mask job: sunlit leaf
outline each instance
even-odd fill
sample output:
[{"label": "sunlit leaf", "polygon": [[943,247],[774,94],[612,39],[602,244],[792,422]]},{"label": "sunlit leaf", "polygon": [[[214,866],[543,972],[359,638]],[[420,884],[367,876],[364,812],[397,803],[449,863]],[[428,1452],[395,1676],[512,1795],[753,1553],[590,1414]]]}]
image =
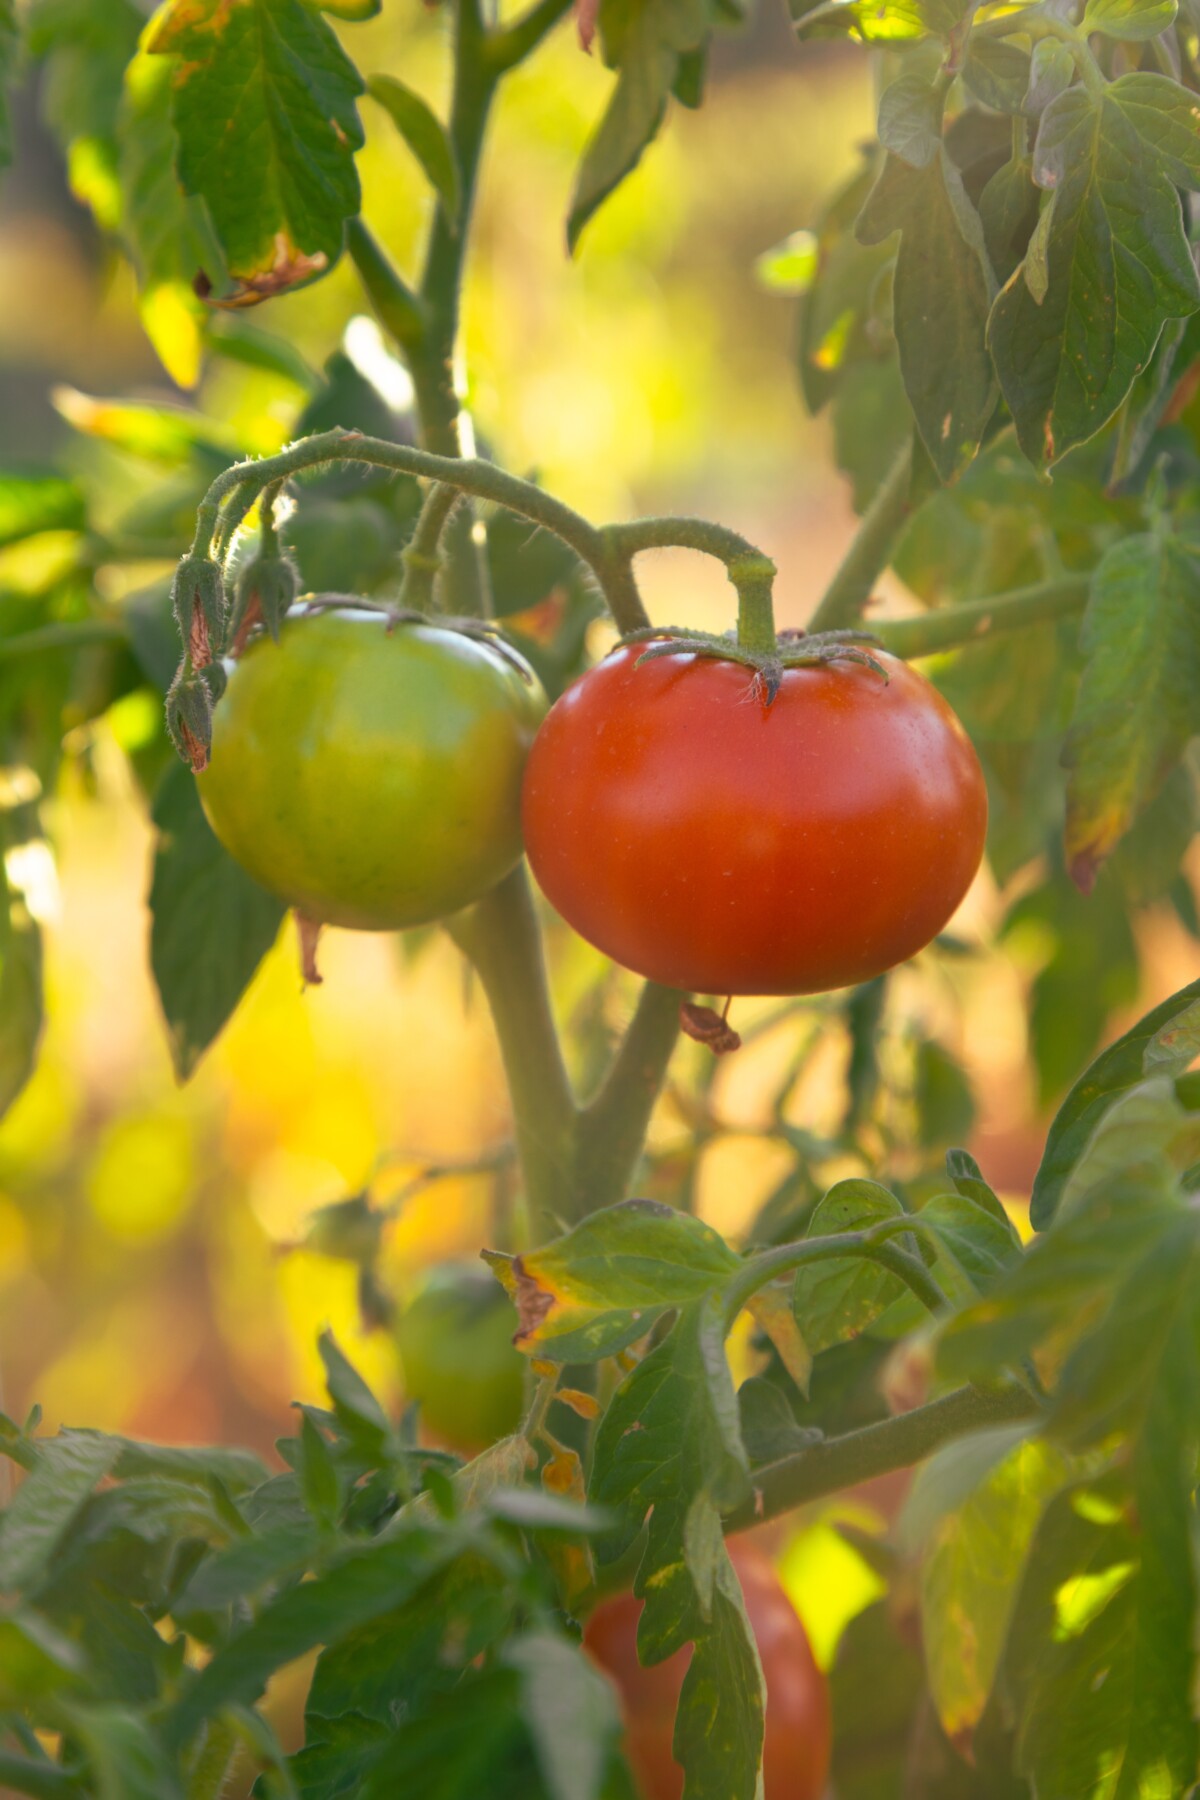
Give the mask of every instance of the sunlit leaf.
[{"label": "sunlit leaf", "polygon": [[[906,1290],[900,1277],[865,1257],[847,1257],[815,1262],[797,1269],[793,1303],[801,1334],[814,1355],[836,1343],[861,1334]],[[892,1194],[875,1182],[854,1178],[837,1183],[823,1198],[810,1218],[807,1236],[820,1237],[864,1229],[885,1220],[903,1217],[903,1209]]]},{"label": "sunlit leaf", "polygon": [[460,205],[460,175],[454,150],[444,126],[421,96],[392,76],[380,75],[370,78],[368,92],[388,113],[438,195],[448,219],[453,223],[457,221]]}]

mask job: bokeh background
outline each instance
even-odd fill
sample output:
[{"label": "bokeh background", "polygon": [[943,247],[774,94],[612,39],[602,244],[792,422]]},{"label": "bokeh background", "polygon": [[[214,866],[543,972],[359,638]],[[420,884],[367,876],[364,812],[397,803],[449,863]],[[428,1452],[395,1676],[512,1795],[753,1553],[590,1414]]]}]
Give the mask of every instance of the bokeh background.
[{"label": "bokeh background", "polygon": [[[288,926],[235,1019],[186,1088],[176,1086],[146,956],[151,830],[125,754],[156,728],[143,692],[97,723],[65,723],[69,756],[44,816],[54,851],[27,889],[48,929],[48,1019],[39,1071],[0,1128],[0,1359],[9,1411],[151,1437],[237,1441],[268,1452],[294,1400],[321,1396],[314,1336],[326,1323],[393,1406],[403,1399],[391,1332],[364,1324],[355,1266],[301,1245],[312,1209],[362,1191],[387,1214],[381,1278],[401,1301],[430,1264],[515,1230],[490,1161],[507,1140],[507,1107],[487,1015],[451,946],[434,933],[413,942],[329,933],[321,989],[303,992]],[[802,623],[846,545],[854,516],[822,422],[807,419],[794,381],[794,302],[756,277],[756,259],[814,216],[872,127],[868,62],[849,49],[796,46],[779,8],[764,6],[751,28],[720,43],[704,108],[673,113],[668,130],[567,259],[563,225],[575,166],[611,79],[566,28],[505,88],[487,158],[465,304],[464,348],[475,429],[497,456],[598,519],[654,510],[699,511],[744,531],[778,561],[781,622]],[[291,436],[305,396],[280,376],[209,358],[193,395],[174,387],[143,333],[133,277],[75,197],[34,78],[18,94],[15,163],[0,197],[0,469],[57,459],[113,509],[164,480],[163,463],[116,452],[71,426],[89,414],[79,395],[197,401],[242,448],[269,451]],[[1035,919],[995,941],[1004,905],[986,869],[953,927],[958,946],[927,954],[889,986],[882,1024],[884,1172],[912,1175],[913,1043],[934,1045],[920,1080],[944,1080],[942,1133],[968,1143],[1019,1219],[1055,1090],[1030,1057],[1029,990],[1055,948],[1050,926]],[[654,1189],[670,1198],[688,1183],[705,1217],[736,1236],[822,1135],[836,1136],[852,1045],[840,1011],[816,1001],[783,1018],[747,1002],[736,1020],[754,1039],[713,1078],[700,1050],[686,1046],[654,1126]],[[383,388],[402,401],[404,377],[373,335],[353,270],[346,264],[309,291],[263,308],[259,317],[317,369],[343,344]],[[364,214],[402,267],[412,270],[431,202],[388,120],[365,100]],[[380,20],[348,30],[361,68],[398,73],[440,103],[448,69],[441,15],[388,3]],[[802,1518],[789,1562],[822,1653],[870,1577],[823,1519]],[[1104,997],[1105,966],[1091,970],[1110,1033],[1195,973],[1195,946],[1174,912],[1152,907],[1136,923],[1141,974]],[[634,989],[559,929],[550,941],[560,1016],[612,1031],[630,1011]],[[657,621],[727,624],[731,597],[716,566],[673,552],[643,561],[644,592]],[[0,606],[36,581],[62,545],[44,540],[0,556]],[[801,1045],[811,1052],[776,1113],[775,1100]],[[881,590],[887,607],[911,605],[894,578]],[[188,376],[186,343],[172,365]]]}]

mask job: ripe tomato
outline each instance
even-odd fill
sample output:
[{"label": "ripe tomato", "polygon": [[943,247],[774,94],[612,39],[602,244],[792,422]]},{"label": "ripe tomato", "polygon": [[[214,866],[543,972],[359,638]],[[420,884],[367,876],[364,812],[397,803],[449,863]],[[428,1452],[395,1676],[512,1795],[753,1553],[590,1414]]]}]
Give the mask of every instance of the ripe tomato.
[{"label": "ripe tomato", "polygon": [[880,654],[890,679],[849,660],[786,670],[774,702],[768,708],[744,666],[679,653],[637,665],[640,649],[626,646],[580,678],[550,710],[530,754],[524,782],[523,820],[528,857],[546,897],[583,937],[627,967],[670,987],[713,994],[800,994],[862,982],[914,954],[938,933],[965,894],[982,857],[987,813],[984,780],[975,754],[953,711],[925,679],[897,659]]},{"label": "ripe tomato", "polygon": [[422,1427],[437,1442],[472,1455],[515,1430],[522,1413],[525,1360],[512,1344],[513,1322],[511,1303],[489,1273],[470,1264],[444,1264],[431,1272],[423,1288],[401,1313],[396,1327],[407,1397],[420,1405]]},{"label": "ripe tomato", "polygon": [[[831,1748],[831,1715],[827,1684],[813,1658],[806,1633],[767,1556],[746,1540],[731,1540],[728,1548],[743,1589],[749,1620],[757,1642],[767,1687],[763,1769],[765,1800],[819,1800],[827,1781]],[[687,1646],[659,1665],[644,1669],[637,1661],[636,1632],[643,1603],[628,1594],[601,1603],[586,1623],[583,1642],[591,1657],[614,1679],[621,1696],[629,1760],[644,1790],[644,1800],[679,1800],[684,1778],[671,1750],[676,1708],[692,1651]]]},{"label": "ripe tomato", "polygon": [[519,793],[523,763],[547,701],[529,667],[480,641],[430,623],[388,626],[378,612],[332,611],[289,616],[278,644],[255,640],[232,670],[225,695],[215,709],[211,762],[198,778],[201,800],[217,838],[257,881],[315,921],[364,929],[394,929],[427,922],[466,906],[499,881],[520,857]]}]

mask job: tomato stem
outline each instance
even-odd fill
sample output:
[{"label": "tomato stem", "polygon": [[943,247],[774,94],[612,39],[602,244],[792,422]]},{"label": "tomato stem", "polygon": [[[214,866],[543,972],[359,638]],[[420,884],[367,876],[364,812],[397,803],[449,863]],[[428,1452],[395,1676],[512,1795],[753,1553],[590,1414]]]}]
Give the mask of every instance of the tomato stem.
[{"label": "tomato stem", "polygon": [[877,578],[889,562],[893,550],[909,516],[913,460],[911,439],[901,450],[861,520],[852,543],[809,622],[809,630],[816,632],[852,626],[861,619]]},{"label": "tomato stem", "polygon": [[774,656],[777,646],[772,599],[772,590],[775,568],[769,560],[760,556],[743,556],[729,563],[729,573],[738,595],[737,640],[739,647],[755,655],[769,658]]},{"label": "tomato stem", "polygon": [[398,602],[401,607],[428,613],[437,610],[436,581],[442,566],[440,547],[447,524],[461,497],[458,490],[447,482],[436,482],[429,488],[411,538],[403,554],[405,573]]}]

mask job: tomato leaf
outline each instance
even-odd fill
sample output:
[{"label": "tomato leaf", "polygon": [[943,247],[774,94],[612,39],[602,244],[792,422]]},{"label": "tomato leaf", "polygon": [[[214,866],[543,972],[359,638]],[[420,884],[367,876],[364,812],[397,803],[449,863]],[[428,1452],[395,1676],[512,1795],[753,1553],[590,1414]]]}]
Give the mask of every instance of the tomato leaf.
[{"label": "tomato leaf", "polygon": [[670,1308],[709,1294],[739,1267],[739,1259],[717,1232],[692,1216],[657,1202],[633,1199],[594,1213],[562,1238],[511,1260],[489,1254],[488,1259],[517,1304],[520,1324],[515,1341],[524,1352],[558,1361],[587,1362],[610,1356],[640,1337]]},{"label": "tomato leaf", "polygon": [[1069,772],[1066,842],[1072,877],[1085,892],[1091,888],[1097,870],[1183,752],[1195,729],[1196,697],[1200,690],[1200,661],[1195,628],[1195,597],[1200,577],[1200,548],[1162,529],[1112,545],[1095,572],[1081,640],[1088,658],[1063,756]]},{"label": "tomato leaf", "polygon": [[[1068,1479],[1069,1462],[1061,1451],[1020,1427],[973,1435],[943,1450],[919,1471],[905,1514],[910,1524],[923,1513],[927,1521],[921,1567],[922,1636],[931,1691],[943,1729],[952,1740],[962,1742],[982,1718],[1002,1655],[1022,1573],[1038,1523],[1048,1503]],[[938,1504],[945,1492],[950,1504]]]},{"label": "tomato leaf", "polygon": [[[898,228],[902,233],[894,280],[893,319],[905,389],[925,446],[942,481],[950,481],[974,457],[996,403],[996,382],[985,338],[994,285],[979,216],[968,197],[959,171],[941,144],[921,167],[891,154],[859,217],[856,234],[864,245],[880,244]],[[927,154],[930,125],[913,123],[910,104],[908,125],[895,122],[896,141],[905,141],[909,157]]]},{"label": "tomato leaf", "polygon": [[613,1688],[579,1649],[551,1631],[533,1630],[516,1637],[505,1646],[502,1660],[520,1676],[521,1706],[550,1800],[600,1800],[605,1774],[621,1734],[621,1720]]},{"label": "tomato leaf", "polygon": [[1177,187],[1200,187],[1200,139],[1195,130],[1193,96],[1164,75],[1139,73],[1123,76],[1096,96],[1084,87],[1072,87],[1051,102],[1042,115],[1033,160],[1034,181],[1051,195],[1039,247],[1041,274],[1030,287],[1030,259],[1008,279],[993,308],[988,335],[1001,387],[1014,418],[1021,446],[1035,465],[1052,464],[1101,428],[1120,404],[1138,372],[1148,364],[1165,321],[1188,315],[1200,305],[1200,284],[1189,252]]},{"label": "tomato leaf", "polygon": [[997,1218],[994,1212],[968,1195],[956,1193],[933,1196],[921,1209],[919,1215],[923,1223],[935,1229],[939,1244],[949,1251],[977,1291],[986,1292],[1021,1253],[1020,1238],[1007,1217]]},{"label": "tomato leaf", "polygon": [[183,1787],[148,1721],[136,1712],[119,1706],[66,1701],[63,1706],[66,1727],[85,1752],[91,1768],[97,1800],[183,1800]]},{"label": "tomato leaf", "polygon": [[182,765],[171,766],[155,800],[153,816],[158,838],[151,892],[151,964],[167,1025],[176,1074],[185,1080],[233,1013],[258,965],[276,938],[284,907],[258,887],[221,848],[204,817],[192,777]]},{"label": "tomato leaf", "polygon": [[438,195],[448,220],[456,225],[460,210],[460,175],[456,155],[445,128],[424,99],[405,84],[391,76],[378,75],[370,78],[366,90],[388,113]]},{"label": "tomato leaf", "polygon": [[865,43],[900,43],[915,42],[930,36],[948,38],[971,9],[970,0],[829,0],[814,8],[808,8],[802,0],[791,0],[792,15],[799,35],[815,37],[851,37]]},{"label": "tomato leaf", "polygon": [[599,25],[605,65],[618,71],[618,80],[603,117],[585,149],[571,201],[567,229],[568,246],[573,252],[585,226],[600,206],[634,168],[660,128],[669,98],[687,59],[704,48],[721,10],[717,0],[600,0]]},{"label": "tomato leaf", "polygon": [[1113,1044],[1087,1069],[1070,1091],[1052,1123],[1032,1193],[1029,1217],[1037,1230],[1045,1229],[1058,1210],[1066,1183],[1101,1118],[1117,1098],[1152,1075],[1180,1076],[1200,1052],[1200,984],[1200,980],[1182,989],[1155,1008]]},{"label": "tomato leaf", "polygon": [[[797,1269],[792,1302],[802,1336],[813,1356],[846,1338],[857,1337],[907,1292],[900,1277],[864,1257],[815,1262]],[[902,1217],[904,1209],[888,1190],[869,1180],[851,1178],[836,1184],[819,1202],[810,1219],[806,1236],[822,1237],[866,1228],[885,1219]]]},{"label": "tomato leaf", "polygon": [[88,1435],[61,1436],[37,1444],[37,1458],[13,1500],[0,1515],[0,1588],[6,1591],[35,1588],[49,1570],[58,1547],[79,1516],[98,1482],[114,1468],[120,1447],[119,1439]]},{"label": "tomato leaf", "polygon": [[1086,33],[1097,32],[1118,40],[1136,42],[1147,41],[1170,29],[1174,23],[1178,12],[1177,0],[1088,0],[1080,28]]},{"label": "tomato leaf", "polygon": [[365,87],[328,24],[300,0],[241,0],[234,6],[218,0],[171,0],[152,30],[146,49],[179,58],[173,71],[175,124],[179,139],[178,170],[186,192],[204,199],[237,289],[231,299],[245,302],[275,294],[324,273],[341,254],[345,221],[358,211],[360,194],[354,154],[364,140],[355,102]]},{"label": "tomato leaf", "polygon": [[674,1757],[685,1770],[683,1800],[752,1800],[758,1791],[758,1772],[765,1712],[765,1687],[760,1661],[735,1572],[722,1543],[716,1569],[710,1620],[697,1638],[680,1697],[673,1740]]}]

